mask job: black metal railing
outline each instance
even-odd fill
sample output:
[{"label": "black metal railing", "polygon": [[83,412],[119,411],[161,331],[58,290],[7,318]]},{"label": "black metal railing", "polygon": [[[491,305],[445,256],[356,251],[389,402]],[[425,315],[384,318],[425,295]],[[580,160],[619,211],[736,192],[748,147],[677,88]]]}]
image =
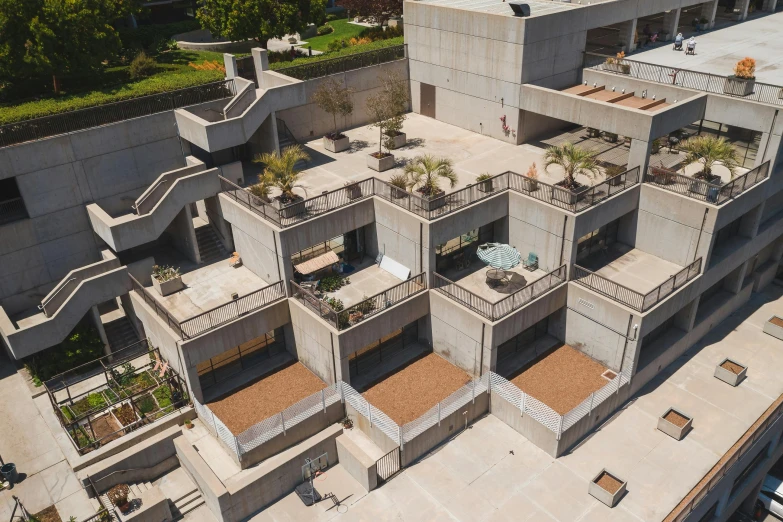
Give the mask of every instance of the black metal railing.
[{"label": "black metal railing", "polygon": [[308,308],[317,314],[336,329],[341,330],[348,328],[386,309],[399,303],[420,292],[426,290],[426,273],[423,272],[396,285],[345,309],[336,309],[309,290],[302,287],[295,282],[291,280],[292,296],[301,302]]},{"label": "black metal railing", "polygon": [[22,198],[18,197],[0,202],[0,225],[24,219],[26,219],[28,216],[24,202]]},{"label": "black metal railing", "polygon": [[234,80],[230,79],[158,94],[145,96],[84,109],[76,110],[55,115],[37,118],[0,126],[0,146],[6,146],[86,129],[202,103],[234,96],[236,93]]},{"label": "black metal railing", "polygon": [[249,80],[254,82],[257,88],[259,84],[256,73],[254,61],[252,56],[245,56],[247,57],[236,58],[238,74],[241,78]]},{"label": "black metal railing", "polygon": [[398,446],[376,461],[377,482],[379,486],[391,479],[395,475],[400,472],[402,468],[400,447]]},{"label": "black metal railing", "polygon": [[283,145],[282,144],[296,144],[299,142],[290,130],[284,120],[280,118],[276,118],[278,140],[281,144],[281,148]]},{"label": "black metal railing", "polygon": [[672,192],[705,202],[720,205],[736,197],[765,179],[769,176],[769,160],[742,175],[722,185],[686,176],[670,170],[659,167],[648,167],[647,173],[644,177],[644,182]]},{"label": "black metal railing", "polygon": [[783,105],[783,87],[759,82],[732,78],[708,73],[646,63],[623,58],[619,64],[607,64],[605,60],[611,56],[587,52],[585,56],[584,67],[629,76],[633,78],[682,87],[710,93],[732,96],[748,100],[777,105]]},{"label": "black metal railing", "polygon": [[141,283],[129,274],[131,280],[132,288],[144,300],[146,304],[153,308],[158,317],[164,321],[168,327],[173,329],[181,338],[185,338],[180,326],[180,322],[176,319],[166,310],[159,303]]},{"label": "black metal railing", "polygon": [[698,275],[701,271],[702,258],[699,258],[670,277],[656,288],[645,294],[634,290],[606,278],[578,265],[574,265],[573,276],[573,281],[606,296],[639,312],[644,312],[654,306]]},{"label": "black metal railing", "polygon": [[320,60],[304,64],[279,68],[274,71],[300,80],[307,80],[321,77],[401,59],[405,57],[405,44],[398,45],[344,56],[336,58]]},{"label": "black metal railing", "polygon": [[470,291],[437,273],[433,273],[433,288],[473,311],[492,321],[496,321],[519,309],[550,290],[567,281],[566,265],[563,265],[497,302],[492,302]]}]

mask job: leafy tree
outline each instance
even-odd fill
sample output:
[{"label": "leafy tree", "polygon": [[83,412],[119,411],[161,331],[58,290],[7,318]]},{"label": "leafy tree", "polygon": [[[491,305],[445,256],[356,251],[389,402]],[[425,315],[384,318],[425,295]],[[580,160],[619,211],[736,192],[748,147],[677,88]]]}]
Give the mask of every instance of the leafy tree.
[{"label": "leafy tree", "polygon": [[324,19],[325,0],[204,0],[197,13],[197,18],[204,28],[208,29],[211,33],[234,41],[252,39],[256,40],[262,48],[266,48],[268,39],[281,38],[287,34],[292,34],[304,29],[309,22],[318,23]]},{"label": "leafy tree", "polygon": [[348,87],[344,86],[333,78],[330,78],[320,83],[318,87],[312,96],[312,101],[320,108],[333,116],[333,131],[330,137],[337,139],[339,136],[336,118],[338,114],[344,117],[352,113],[353,109],[353,104],[352,95],[354,90]]},{"label": "leafy tree", "polygon": [[345,0],[340,4],[344,7],[352,14],[357,14],[361,16],[372,18],[377,24],[382,25],[388,21],[392,17],[402,14],[403,10],[403,4],[402,0]]},{"label": "leafy tree", "polygon": [[557,165],[563,168],[565,172],[564,179],[564,187],[570,189],[575,188],[576,184],[575,177],[582,174],[592,180],[597,176],[600,171],[593,153],[569,143],[565,144],[548,148],[545,153],[545,171],[552,165]]},{"label": "leafy tree", "polygon": [[366,103],[366,108],[372,122],[370,128],[375,127],[379,129],[379,148],[378,155],[382,155],[382,145],[391,150],[393,139],[402,129],[409,103],[408,83],[404,81],[397,72],[388,72],[385,77],[380,77],[381,87],[378,92],[368,97]]},{"label": "leafy tree", "polygon": [[415,158],[405,166],[404,171],[409,177],[411,186],[418,187],[422,194],[432,197],[440,190],[439,183],[441,179],[449,181],[450,188],[455,188],[458,178],[456,173],[453,169],[453,163],[451,159],[436,157],[426,154]]},{"label": "leafy tree", "polygon": [[728,169],[733,179],[738,165],[738,157],[736,149],[728,142],[723,138],[718,138],[711,136],[695,136],[681,143],[681,147],[686,153],[686,164],[699,163],[704,167],[695,177],[703,179],[709,178],[712,172],[712,169],[718,162]]},{"label": "leafy tree", "polygon": [[9,80],[25,75],[30,65],[25,63],[26,45],[30,38],[30,22],[42,8],[43,0],[0,0],[0,78]]},{"label": "leafy tree", "polygon": [[297,162],[309,160],[309,155],[299,144],[286,147],[281,153],[271,152],[258,155],[253,162],[265,164],[263,176],[259,184],[258,194],[264,193],[266,187],[277,187],[281,192],[280,201],[284,203],[295,201],[297,197],[292,190],[301,186],[298,182],[301,177],[301,169],[296,168]]}]

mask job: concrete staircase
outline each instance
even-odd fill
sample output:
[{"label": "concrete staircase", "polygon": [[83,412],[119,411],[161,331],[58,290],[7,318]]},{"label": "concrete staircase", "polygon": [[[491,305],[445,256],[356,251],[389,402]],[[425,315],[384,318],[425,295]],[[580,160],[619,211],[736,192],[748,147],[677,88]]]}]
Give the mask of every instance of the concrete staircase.
[{"label": "concrete staircase", "polygon": [[109,343],[113,352],[117,351],[136,343],[140,340],[127,317],[123,317],[103,324]]},{"label": "concrete staircase", "polygon": [[176,519],[181,516],[183,516],[204,504],[205,502],[200,492],[196,487],[193,490],[177,499],[173,500],[172,516]]},{"label": "concrete staircase", "polygon": [[209,224],[195,229],[198,248],[202,263],[206,264],[210,264],[226,258],[228,254],[214,229]]}]

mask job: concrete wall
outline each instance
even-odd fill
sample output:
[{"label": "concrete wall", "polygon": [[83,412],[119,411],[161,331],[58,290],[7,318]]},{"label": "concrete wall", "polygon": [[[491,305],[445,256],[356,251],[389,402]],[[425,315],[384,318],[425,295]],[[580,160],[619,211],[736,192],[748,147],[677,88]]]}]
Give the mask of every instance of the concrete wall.
[{"label": "concrete wall", "polygon": [[377,487],[378,478],[377,473],[377,462],[369,456],[350,438],[346,435],[340,435],[336,440],[336,447],[340,464],[360,484],[369,492]]}]

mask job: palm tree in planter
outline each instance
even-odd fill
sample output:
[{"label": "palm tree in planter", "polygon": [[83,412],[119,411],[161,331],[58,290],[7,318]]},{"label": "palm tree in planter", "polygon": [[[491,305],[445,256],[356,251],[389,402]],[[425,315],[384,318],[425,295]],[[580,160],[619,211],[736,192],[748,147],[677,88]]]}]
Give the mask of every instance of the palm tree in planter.
[{"label": "palm tree in planter", "polygon": [[265,165],[262,179],[255,187],[261,186],[257,190],[259,195],[264,193],[269,194],[268,188],[276,188],[280,190],[280,195],[274,198],[273,202],[278,208],[282,208],[281,215],[287,219],[304,209],[298,209],[298,205],[292,209],[290,206],[303,198],[294,193],[293,189],[303,187],[299,182],[303,171],[295,166],[301,161],[307,161],[311,158],[299,144],[286,147],[281,153],[275,152],[264,153],[256,156],[253,162]]},{"label": "palm tree in planter", "polygon": [[[391,72],[380,78],[381,87],[378,92],[368,97],[366,104],[366,108],[372,122],[369,128],[377,128],[379,132],[379,150],[368,155],[367,160],[368,167],[379,172],[387,170],[394,166],[394,156],[388,151],[397,147],[396,141],[402,135],[404,140],[404,135],[401,131],[409,105],[408,83],[402,80],[399,74]],[[387,148],[385,153],[382,149]]]},{"label": "palm tree in planter", "polygon": [[312,100],[319,108],[333,116],[333,131],[327,134],[323,138],[323,145],[329,151],[337,153],[348,149],[350,145],[349,138],[338,131],[337,120],[337,115],[345,117],[351,114],[353,110],[353,101],[352,97],[354,90],[341,84],[341,83],[332,78],[330,78],[321,82],[315,91],[312,96]]},{"label": "palm tree in planter", "polygon": [[[544,157],[545,161],[544,167],[546,171],[550,166],[555,165],[562,167],[564,171],[564,180],[555,184],[573,193],[578,193],[583,186],[575,181],[576,176],[583,175],[592,181],[601,172],[593,153],[569,143],[550,147],[546,150]],[[567,199],[566,203],[572,204],[579,200],[569,194],[559,191],[554,191],[554,197],[561,200]]]},{"label": "palm tree in planter", "polygon": [[716,164],[721,164],[729,170],[732,178],[734,177],[738,163],[738,155],[736,149],[723,138],[719,138],[712,136],[694,136],[680,144],[681,148],[686,152],[686,156],[685,160],[686,164],[700,163],[703,169],[692,177],[705,180],[708,182],[714,181],[717,176],[712,176],[712,170]]},{"label": "palm tree in planter", "polygon": [[409,186],[414,187],[429,203],[427,210],[433,210],[445,204],[445,192],[438,187],[441,180],[448,180],[451,189],[457,184],[458,176],[454,170],[452,161],[447,158],[439,158],[427,154],[413,158],[411,162],[405,165],[404,171],[409,180]]}]

